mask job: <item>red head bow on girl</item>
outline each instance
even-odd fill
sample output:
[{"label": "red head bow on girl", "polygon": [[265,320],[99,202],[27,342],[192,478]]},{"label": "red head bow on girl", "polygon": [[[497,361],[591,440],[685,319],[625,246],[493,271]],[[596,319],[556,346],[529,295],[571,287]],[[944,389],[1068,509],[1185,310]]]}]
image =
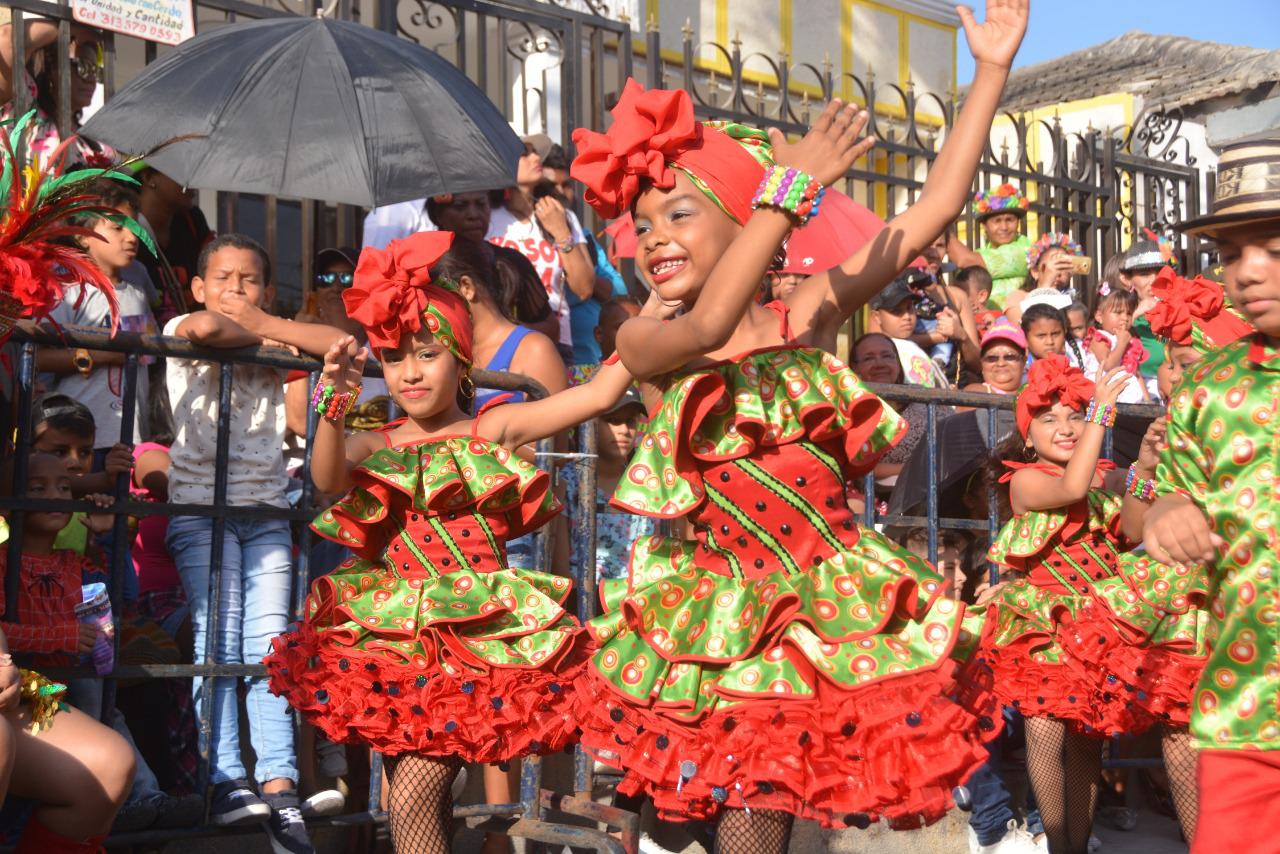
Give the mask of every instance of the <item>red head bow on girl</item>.
[{"label": "red head bow on girl", "polygon": [[1059,401],[1072,409],[1083,409],[1093,397],[1095,386],[1079,369],[1071,365],[1064,356],[1055,355],[1036,360],[1030,367],[1026,384],[1019,394],[1016,405],[1016,420],[1019,431],[1023,437],[1027,437],[1030,424],[1035,414]]},{"label": "red head bow on girl", "polygon": [[452,289],[453,282],[432,282],[430,270],[449,249],[454,237],[453,232],[419,232],[405,239],[392,241],[385,250],[367,247],[360,254],[352,285],[342,296],[349,316],[365,327],[371,349],[396,349],[404,335],[412,335],[425,327],[441,345],[466,364],[472,361],[472,323],[466,301]]},{"label": "red head bow on girl", "polygon": [[571,176],[586,185],[585,199],[602,218],[612,219],[626,212],[646,184],[669,190],[675,183],[674,167],[685,172],[736,221],[744,224],[751,214],[751,199],[765,172],[760,162],[727,132],[698,123],[688,93],[682,90],[646,90],[629,78],[617,105],[612,109],[613,122],[606,134],[583,128],[575,130],[572,138],[580,153],[571,166]]},{"label": "red head bow on girl", "polygon": [[1223,289],[1219,284],[1199,276],[1191,280],[1177,275],[1172,268],[1165,266],[1159,271],[1153,284],[1153,293],[1158,303],[1146,314],[1153,333],[1178,345],[1192,346],[1203,352],[1222,347],[1251,333],[1253,329],[1244,319],[1225,308]]}]

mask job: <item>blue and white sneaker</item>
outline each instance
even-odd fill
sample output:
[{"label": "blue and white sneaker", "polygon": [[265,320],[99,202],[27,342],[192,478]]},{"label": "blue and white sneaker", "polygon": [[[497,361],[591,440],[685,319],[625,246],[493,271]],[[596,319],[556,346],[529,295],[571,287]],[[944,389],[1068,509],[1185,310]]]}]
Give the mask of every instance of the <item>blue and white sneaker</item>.
[{"label": "blue and white sneaker", "polygon": [[310,840],[302,815],[301,804],[296,791],[290,790],[266,795],[265,799],[271,813],[265,827],[274,854],[314,854],[314,849]]},{"label": "blue and white sneaker", "polygon": [[219,826],[228,826],[254,824],[266,821],[271,814],[271,809],[252,789],[246,780],[232,780],[215,785],[213,800],[210,812],[210,823]]}]

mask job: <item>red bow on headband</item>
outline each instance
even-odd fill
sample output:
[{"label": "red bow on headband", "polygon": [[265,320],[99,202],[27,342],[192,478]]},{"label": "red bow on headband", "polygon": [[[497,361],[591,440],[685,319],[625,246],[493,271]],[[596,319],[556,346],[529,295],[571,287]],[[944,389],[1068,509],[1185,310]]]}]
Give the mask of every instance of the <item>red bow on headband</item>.
[{"label": "red bow on headband", "polygon": [[576,129],[571,137],[579,152],[571,167],[571,176],[586,185],[585,199],[603,219],[614,219],[627,211],[646,183],[665,190],[674,186],[675,176],[669,165],[675,165],[699,177],[731,217],[744,224],[752,211],[750,201],[763,175],[763,166],[729,135],[698,123],[689,94],[683,90],[646,90],[629,78],[617,105],[612,109],[613,122],[606,134],[583,128]]},{"label": "red bow on headband", "polygon": [[1064,356],[1054,355],[1035,361],[1029,370],[1027,383],[1019,394],[1016,405],[1016,420],[1020,435],[1027,436],[1030,424],[1036,413],[1059,402],[1073,409],[1084,408],[1093,397],[1095,386],[1079,369],[1071,365]]},{"label": "red bow on headband", "polygon": [[384,251],[370,247],[361,251],[352,285],[342,296],[349,316],[365,327],[371,348],[396,348],[404,335],[416,333],[425,325],[460,358],[470,363],[472,330],[468,307],[464,299],[453,291],[432,283],[430,270],[450,248],[454,237],[453,232],[419,232],[404,239],[392,241]]},{"label": "red bow on headband", "polygon": [[1171,268],[1166,266],[1159,271],[1153,284],[1153,293],[1158,299],[1157,305],[1147,312],[1147,317],[1154,334],[1179,345],[1189,345],[1210,349],[1223,346],[1251,333],[1253,329],[1246,321],[1224,309],[1224,295],[1221,285],[1199,276],[1191,280],[1177,275]]}]

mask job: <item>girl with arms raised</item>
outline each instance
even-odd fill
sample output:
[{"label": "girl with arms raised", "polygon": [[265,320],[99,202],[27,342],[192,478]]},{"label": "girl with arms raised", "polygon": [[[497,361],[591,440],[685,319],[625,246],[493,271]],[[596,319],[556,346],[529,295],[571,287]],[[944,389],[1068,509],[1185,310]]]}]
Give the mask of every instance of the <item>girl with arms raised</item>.
[{"label": "girl with arms raised", "polygon": [[814,347],[814,331],[855,311],[906,267],[960,212],[1028,15],[1026,0],[991,0],[985,25],[960,10],[977,64],[976,81],[917,202],[843,265],[805,280],[785,301],[757,307],[752,298],[788,232],[821,205],[817,187],[839,180],[871,144],[857,139],[866,117],[835,101],[797,144],[736,125],[700,126],[686,93],[625,88],[607,135],[578,130],[572,175],[587,186],[586,200],[605,218],[633,213],[638,241],[637,266],[661,299],[688,309],[669,324],[638,317],[622,325],[617,351],[630,372],[664,392],[613,501],[626,510],[662,518],[690,517],[697,539],[642,539],[633,549],[628,580],[604,590],[605,613],[588,626],[598,648],[575,696],[585,746],[601,760],[627,770],[619,791],[648,794],[665,817],[718,819],[717,850],[724,852],[783,852],[793,816],[813,817],[830,826],[864,826],[881,815],[904,827],[939,818],[952,805],[951,791],[986,759],[982,739],[996,726],[957,685],[949,658],[962,640],[962,607],[941,596],[943,581],[928,565],[869,530],[860,530],[844,502],[844,481],[872,468],[904,431],[902,417],[865,389],[847,367]]}]

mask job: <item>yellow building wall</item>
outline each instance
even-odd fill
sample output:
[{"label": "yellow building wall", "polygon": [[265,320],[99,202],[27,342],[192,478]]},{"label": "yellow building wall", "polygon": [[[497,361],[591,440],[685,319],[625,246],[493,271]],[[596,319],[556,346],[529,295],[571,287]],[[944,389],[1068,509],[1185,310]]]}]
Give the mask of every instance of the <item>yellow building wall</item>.
[{"label": "yellow building wall", "polygon": [[[919,96],[928,91],[945,102],[956,88],[956,42],[958,26],[954,21],[935,20],[897,7],[892,0],[644,0],[640,5],[647,23],[654,22],[660,31],[663,58],[676,63],[682,60],[683,28],[691,26],[699,43],[714,42],[730,51],[737,40],[745,59],[744,79],[750,83],[776,84],[776,74],[764,57],[776,63],[789,60],[792,92],[820,96],[819,77],[829,62],[839,96],[862,101],[857,85],[845,75],[853,75],[865,83],[871,71],[878,84],[894,84],[905,90],[909,80]],[[728,75],[729,65],[721,52],[708,46],[694,52],[697,69]],[[882,89],[876,107],[884,115],[903,117],[902,97]],[[926,118],[940,118],[937,105],[928,100],[917,112]],[[647,48],[642,37],[635,40],[636,55],[644,59]],[[795,66],[807,62],[813,70]]]}]

